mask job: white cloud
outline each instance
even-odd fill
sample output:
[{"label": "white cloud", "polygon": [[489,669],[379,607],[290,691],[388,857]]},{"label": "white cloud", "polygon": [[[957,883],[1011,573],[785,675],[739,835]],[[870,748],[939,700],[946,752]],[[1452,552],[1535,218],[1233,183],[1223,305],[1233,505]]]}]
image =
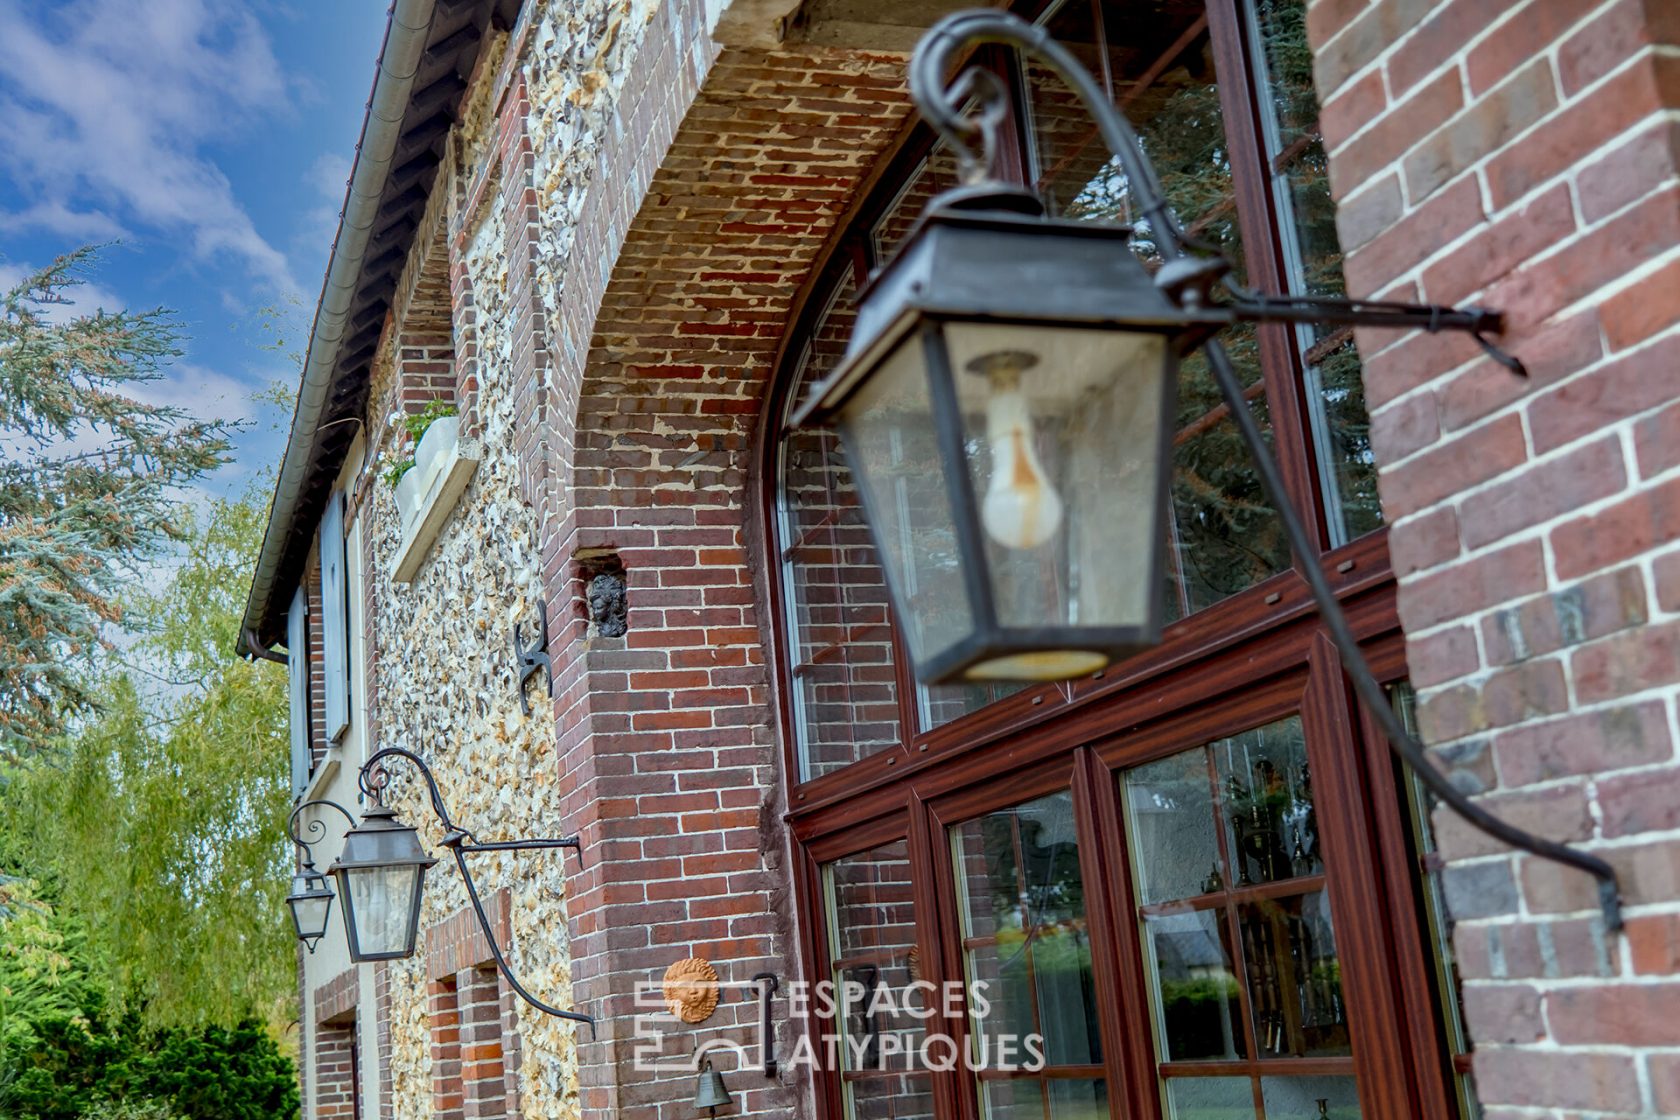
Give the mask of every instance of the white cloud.
[{"label": "white cloud", "polygon": [[77,211],[56,199],[45,199],[14,212],[0,212],[0,233],[19,233],[40,230],[57,235],[65,239],[80,242],[110,241],[123,237],[127,232],[122,225],[108,215],[96,210]]},{"label": "white cloud", "polygon": [[341,212],[352,167],[350,159],[336,153],[327,152],[321,154],[303,176],[303,184],[315,196],[316,202],[304,212],[299,222],[298,243],[311,255],[322,252],[325,246],[330,245],[337,234]]},{"label": "white cloud", "polygon": [[26,10],[17,0],[0,1],[0,160],[6,174],[33,200],[23,210],[0,216],[0,224],[113,230],[132,223],[182,238],[197,258],[238,260],[255,278],[281,291],[295,288],[284,256],[260,235],[222,172],[202,150],[207,144],[260,125],[262,117],[289,111],[286,78],[256,17],[210,0],[86,0]]},{"label": "white cloud", "polygon": [[175,362],[156,379],[129,384],[128,394],[145,404],[178,407],[200,419],[241,420],[250,418],[257,410],[249,384],[231,375],[188,362]]}]

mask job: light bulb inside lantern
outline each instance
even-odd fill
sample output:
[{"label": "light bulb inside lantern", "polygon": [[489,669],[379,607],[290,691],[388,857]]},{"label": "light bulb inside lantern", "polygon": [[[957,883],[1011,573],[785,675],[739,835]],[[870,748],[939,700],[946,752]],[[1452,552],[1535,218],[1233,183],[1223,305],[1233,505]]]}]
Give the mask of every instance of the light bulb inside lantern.
[{"label": "light bulb inside lantern", "polygon": [[1038,363],[1037,355],[1023,351],[999,351],[971,360],[965,368],[988,379],[990,391],[987,407],[987,441],[991,450],[992,471],[987,491],[982,503],[981,520],[989,536],[1003,547],[1022,550],[1038,547],[1055,535],[1062,518],[1063,504],[1035,451],[1032,422],[1020,375]]}]

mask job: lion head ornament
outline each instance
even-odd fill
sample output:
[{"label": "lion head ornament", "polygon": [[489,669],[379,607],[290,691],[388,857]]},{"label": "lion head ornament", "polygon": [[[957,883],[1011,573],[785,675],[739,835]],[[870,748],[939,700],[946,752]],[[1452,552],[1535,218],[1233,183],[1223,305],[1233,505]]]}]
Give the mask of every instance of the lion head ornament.
[{"label": "lion head ornament", "polygon": [[702,958],[689,958],[674,963],[666,970],[663,980],[663,994],[666,1005],[672,1014],[684,1022],[692,1024],[703,1022],[711,1016],[718,1003],[718,976],[712,965]]}]

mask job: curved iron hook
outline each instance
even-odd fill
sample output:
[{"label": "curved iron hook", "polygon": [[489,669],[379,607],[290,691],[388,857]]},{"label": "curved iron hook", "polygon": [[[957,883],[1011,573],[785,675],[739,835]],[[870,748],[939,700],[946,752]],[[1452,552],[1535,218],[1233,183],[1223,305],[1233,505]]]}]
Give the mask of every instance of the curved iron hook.
[{"label": "curved iron hook", "polygon": [[[936,22],[916,47],[909,66],[909,86],[912,99],[925,120],[956,151],[959,161],[979,162],[969,142],[983,131],[964,115],[964,105],[970,93],[981,93],[960,81],[947,87],[943,77],[969,47],[985,44],[1003,45],[1033,56],[1050,68],[1084,103],[1109,151],[1120,161],[1142,215],[1155,233],[1163,259],[1169,262],[1184,256],[1188,248],[1211,249],[1187,235],[1170,210],[1161,183],[1129,121],[1112,107],[1105,92],[1073,54],[1044,29],[1002,10],[971,10],[951,14]],[[986,152],[983,161],[989,166],[991,153]]]},{"label": "curved iron hook", "polygon": [[389,782],[389,773],[379,764],[386,758],[399,757],[409,761],[419,770],[427,785],[432,808],[445,830],[441,843],[450,849],[473,910],[497,968],[513,990],[530,1005],[547,1014],[589,1026],[592,1040],[596,1039],[596,1021],[592,1016],[558,1008],[534,996],[514,974],[498,942],[465,858],[466,853],[472,851],[567,847],[581,850],[576,838],[560,840],[540,839],[500,842],[479,846],[472,833],[456,824],[444,804],[439,787],[428,764],[414,752],[401,747],[386,747],[368,758],[358,773],[358,784],[364,794],[379,802],[380,793]]},{"label": "curved iron hook", "polygon": [[[976,159],[968,142],[982,130],[963,115],[962,97],[973,89],[960,81],[948,87],[943,80],[961,53],[976,44],[999,44],[1033,56],[1050,67],[1085,104],[1111,154],[1119,159],[1156,237],[1157,247],[1166,265],[1189,255],[1186,250],[1218,251],[1188,236],[1172,214],[1159,181],[1134,129],[1077,59],[1045,30],[1005,11],[975,10],[955,13],[938,21],[918,45],[908,70],[911,95],[923,117],[963,158]],[[1203,344],[1225,403],[1254,461],[1265,493],[1278,511],[1297,564],[1307,582],[1353,686],[1395,752],[1416,772],[1426,786],[1473,827],[1515,848],[1586,872],[1598,878],[1600,906],[1608,931],[1622,929],[1619,888],[1614,868],[1601,858],[1520,829],[1495,816],[1453,785],[1429,760],[1424,747],[1406,730],[1367,664],[1318,560],[1318,553],[1285,491],[1282,476],[1253,416],[1239,380],[1221,343],[1214,339]],[[1493,313],[1483,311],[1483,319],[1466,327],[1489,354],[1514,372],[1523,373],[1521,363],[1493,347],[1481,335],[1499,326]],[[1403,311],[1430,313],[1423,327],[1437,329],[1444,325],[1433,309],[1405,307]],[[1225,285],[1244,299],[1265,302],[1225,276]],[[1303,302],[1280,298],[1270,310],[1281,316],[1285,304]],[[1357,322],[1359,301],[1341,311]],[[1202,295],[1187,287],[1186,302]]]},{"label": "curved iron hook", "polygon": [[350,811],[338,803],[329,799],[315,799],[301,803],[295,807],[288,819],[288,834],[295,844],[304,853],[303,868],[311,872],[315,871],[312,852],[313,844],[321,842],[326,836],[326,825],[318,818],[313,818],[304,823],[304,829],[310,835],[314,836],[314,840],[305,840],[299,833],[299,819],[305,809],[327,807],[335,810],[343,816],[353,829],[357,821]]}]

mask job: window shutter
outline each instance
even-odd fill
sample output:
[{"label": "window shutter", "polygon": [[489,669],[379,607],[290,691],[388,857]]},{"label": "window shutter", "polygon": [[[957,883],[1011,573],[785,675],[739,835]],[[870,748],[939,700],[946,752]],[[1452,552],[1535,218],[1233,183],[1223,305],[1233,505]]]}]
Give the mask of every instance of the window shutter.
[{"label": "window shutter", "polygon": [[311,768],[311,757],[309,717],[309,668],[307,610],[307,597],[300,585],[295,592],[287,617],[287,651],[289,676],[291,781],[294,800],[301,795],[307,786]]},{"label": "window shutter", "polygon": [[324,722],[328,742],[336,741],[348,727],[349,718],[348,595],[344,525],[344,494],[336,491],[329,499],[320,523],[319,543],[322,613],[322,657],[325,689]]}]

